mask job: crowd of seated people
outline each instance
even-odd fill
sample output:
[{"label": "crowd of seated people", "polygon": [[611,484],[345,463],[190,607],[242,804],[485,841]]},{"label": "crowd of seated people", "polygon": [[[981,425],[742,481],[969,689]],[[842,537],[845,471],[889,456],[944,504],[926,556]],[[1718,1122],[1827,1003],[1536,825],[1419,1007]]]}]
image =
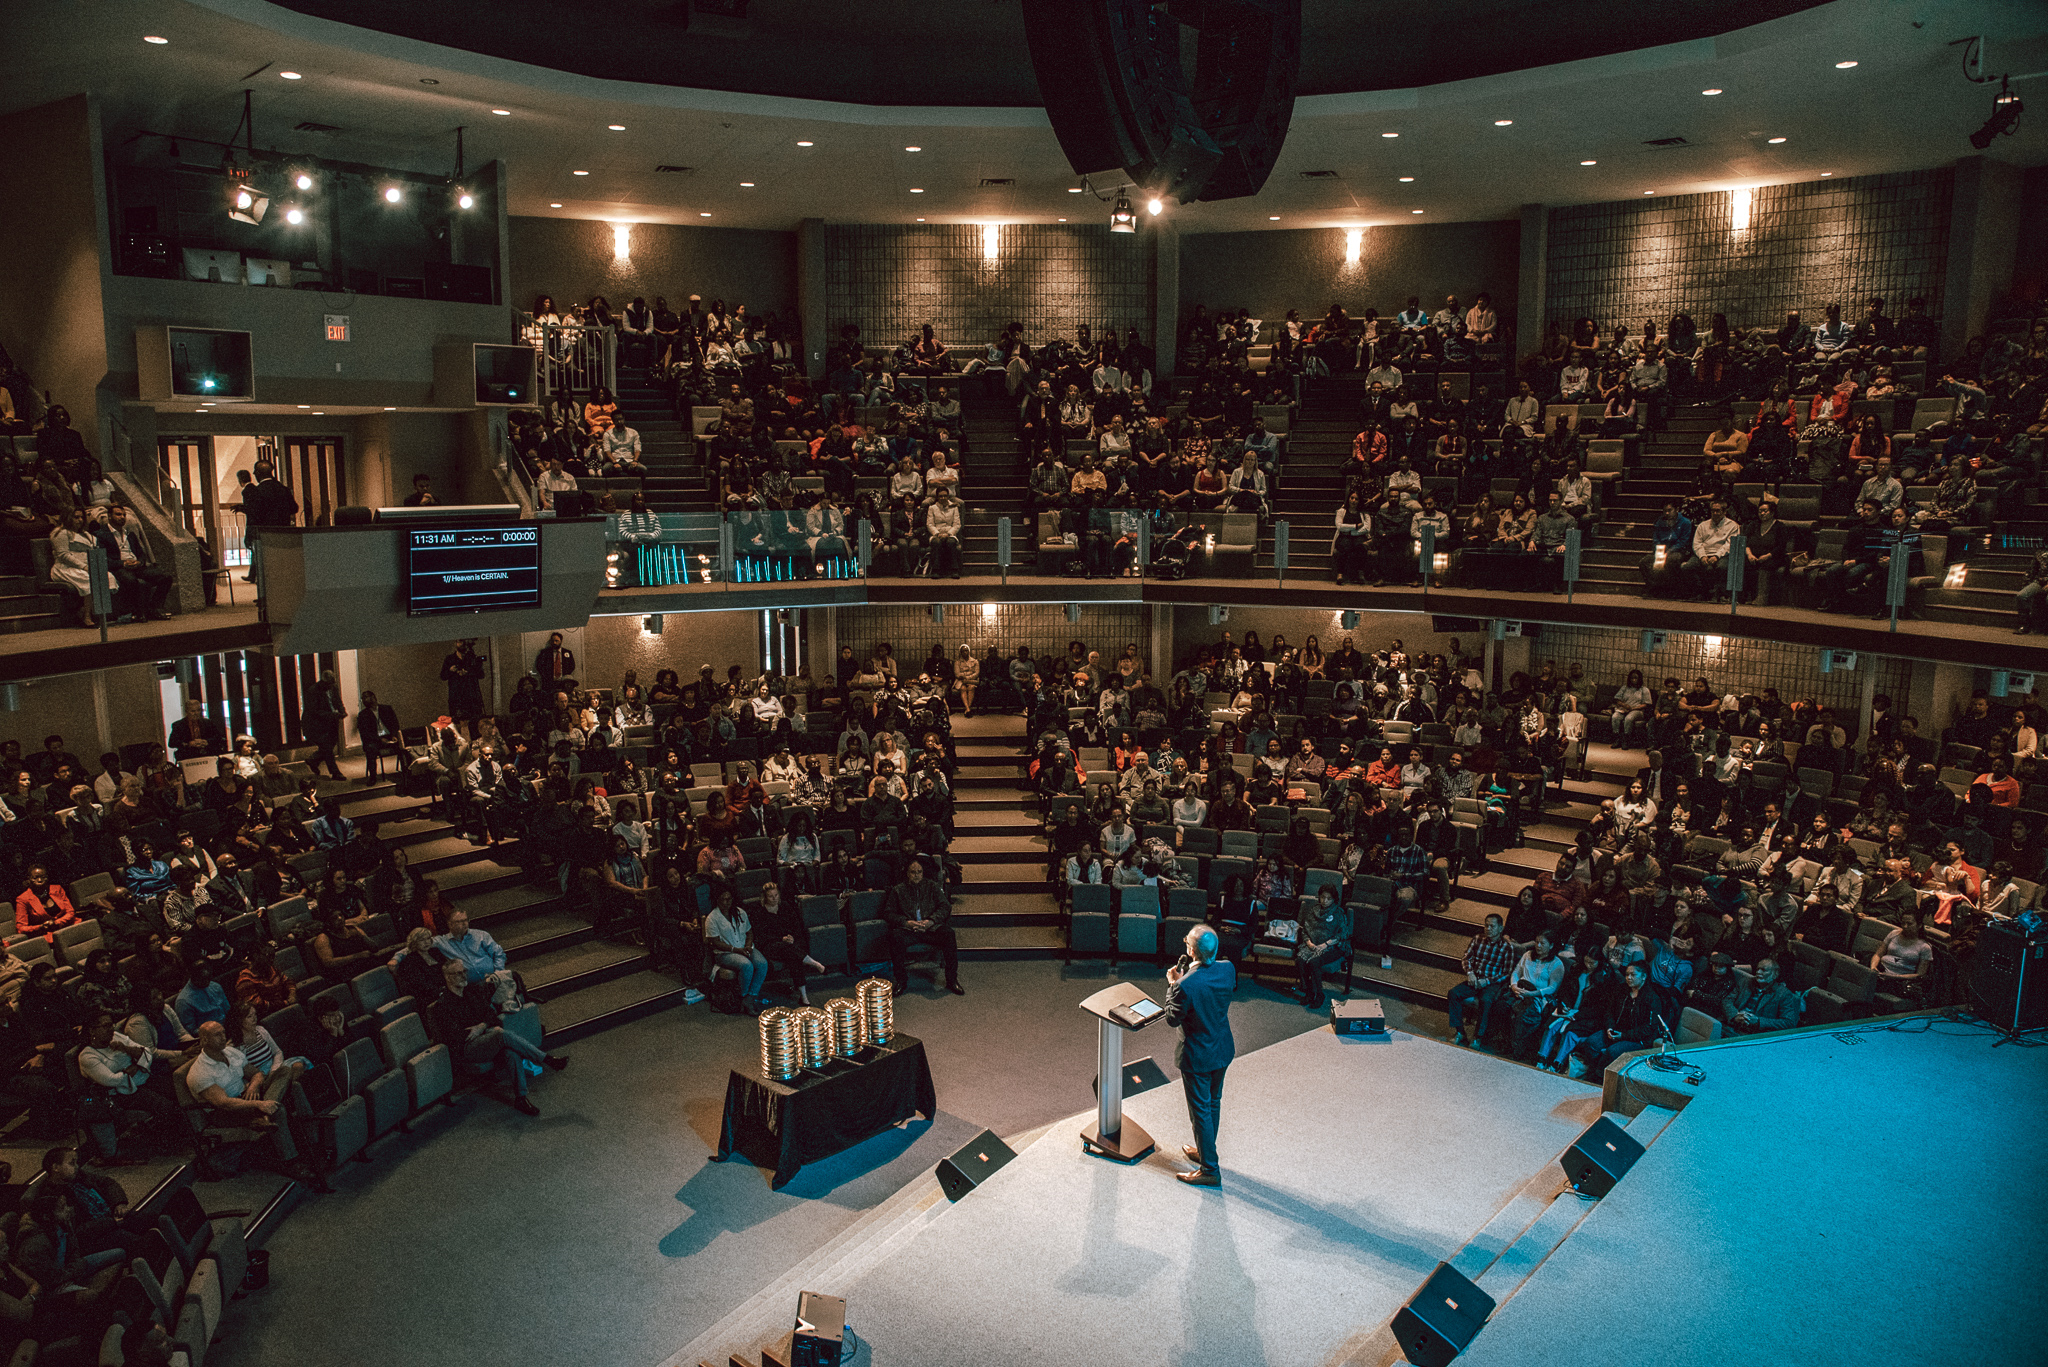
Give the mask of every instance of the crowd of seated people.
[{"label": "crowd of seated people", "polygon": [[[1029,780],[1046,823],[1049,876],[1065,895],[1075,884],[1204,888],[1210,921],[1233,953],[1259,943],[1270,920],[1307,927],[1320,889],[1359,918],[1353,942],[1384,951],[1399,920],[1448,905],[1457,878],[1521,836],[1576,770],[1596,729],[1622,749],[1645,748],[1642,768],[1466,954],[1467,983],[1453,994],[1452,1029],[1476,1040],[1501,1023],[1516,1056],[1577,1073],[1656,1037],[1639,1031],[1693,1006],[1734,1032],[1795,1024],[1812,989],[1834,993],[1838,1013],[1959,1001],[1979,928],[2038,901],[2048,829],[2048,790],[2037,789],[2039,706],[2031,697],[1995,716],[1982,694],[1936,740],[1879,695],[1859,750],[1834,714],[1808,700],[1785,705],[1772,688],[1729,695],[1700,679],[1599,688],[1553,662],[1487,693],[1468,658],[1406,655],[1398,642],[1366,656],[1347,637],[1333,654],[1248,633],[1197,649],[1161,690],[1131,647],[1113,671],[1076,641],[1064,656],[983,661],[980,678],[1005,669],[1029,718]],[[1319,1001],[1322,934],[1310,933],[1296,957],[1304,1001]]]},{"label": "crowd of seated people", "polygon": [[[164,619],[175,576],[163,566],[122,494],[104,472],[62,405],[48,404],[37,423],[15,416],[11,400],[7,417],[0,421],[0,574],[47,577],[72,624],[97,627],[88,554],[96,547],[107,553],[108,583],[116,621]],[[47,563],[39,566],[32,547],[41,541],[48,552]],[[33,447],[13,440],[17,436],[33,438]]]}]

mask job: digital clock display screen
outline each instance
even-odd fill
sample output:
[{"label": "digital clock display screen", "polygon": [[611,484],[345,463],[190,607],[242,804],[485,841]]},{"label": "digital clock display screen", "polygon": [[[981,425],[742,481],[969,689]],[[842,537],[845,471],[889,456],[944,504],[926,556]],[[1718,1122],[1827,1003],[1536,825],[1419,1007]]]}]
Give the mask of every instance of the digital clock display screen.
[{"label": "digital clock display screen", "polygon": [[541,603],[541,560],[539,528],[531,524],[499,527],[420,528],[407,530],[407,612],[412,616],[540,607]]}]

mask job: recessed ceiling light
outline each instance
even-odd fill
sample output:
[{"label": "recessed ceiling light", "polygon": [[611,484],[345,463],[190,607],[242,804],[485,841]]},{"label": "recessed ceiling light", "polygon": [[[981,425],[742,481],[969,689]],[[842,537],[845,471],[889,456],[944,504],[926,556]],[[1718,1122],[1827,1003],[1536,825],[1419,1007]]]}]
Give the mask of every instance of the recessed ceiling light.
[{"label": "recessed ceiling light", "polygon": [[324,410],[321,411],[315,411],[311,414],[314,416],[325,416]]},{"label": "recessed ceiling light", "polygon": [[396,408],[393,406],[385,406],[382,411],[396,411]]},{"label": "recessed ceiling light", "polygon": [[495,108],[490,111],[493,115],[502,116],[510,116],[512,111],[508,109]]},{"label": "recessed ceiling light", "polygon": [[573,170],[571,175],[578,176],[588,176],[590,173],[586,170]]},{"label": "recessed ceiling light", "polygon": [[809,140],[798,140],[796,145],[800,147],[810,147],[815,144]]},{"label": "recessed ceiling light", "polygon": [[302,79],[302,74],[295,71],[280,71],[279,75],[282,79],[291,80],[297,80]]},{"label": "recessed ceiling light", "polygon": [[1716,96],[1725,92],[1720,88],[1708,88],[1701,91],[1703,96]]},{"label": "recessed ceiling light", "polygon": [[921,222],[927,221],[923,217],[919,217],[914,221]]},{"label": "recessed ceiling light", "polygon": [[1646,196],[1654,195],[1654,190],[1646,190],[1642,193]]},{"label": "recessed ceiling light", "polygon": [[434,86],[440,83],[437,78],[420,78],[419,84]]},{"label": "recessed ceiling light", "polygon": [[1280,215],[1269,215],[1269,221],[1279,221]]},{"label": "recessed ceiling light", "polygon": [[618,124],[610,124],[608,127],[609,131],[626,131],[626,126]]},{"label": "recessed ceiling light", "polygon": [[1500,127],[1511,126],[1513,121],[1506,119],[1499,119],[1494,121],[1495,126]]},{"label": "recessed ceiling light", "polygon": [[1859,63],[1855,60],[1846,60],[1835,63],[1836,69],[1848,69],[1855,68]]},{"label": "recessed ceiling light", "polygon": [[1395,138],[1399,136],[1399,132],[1384,132],[1380,135],[1384,138]]},{"label": "recessed ceiling light", "polygon": [[1820,173],[1823,178],[1830,177],[1833,175],[1833,172],[1829,171]]},{"label": "recessed ceiling light", "polygon": [[1597,164],[1596,160],[1588,159],[1586,160],[1582,160],[1579,164],[1582,166],[1592,166]]},{"label": "recessed ceiling light", "polygon": [[923,151],[920,145],[908,145],[903,149],[907,152],[914,153]]},{"label": "recessed ceiling light", "polygon": [[1786,137],[1782,136],[1768,138],[1767,142],[1774,145],[1783,143],[1787,141]]},{"label": "recessed ceiling light", "polygon": [[564,207],[561,202],[551,202],[549,207],[558,209]]},{"label": "recessed ceiling light", "polygon": [[301,410],[310,409],[310,404],[300,404],[296,406]]},{"label": "recessed ceiling light", "polygon": [[1068,221],[1065,217],[1061,217],[1056,220],[1063,223]]},{"label": "recessed ceiling light", "polygon": [[922,188],[914,187],[908,192],[915,194],[925,193]]},{"label": "recessed ceiling light", "polygon": [[154,35],[145,35],[143,40],[147,43],[154,45],[166,45],[170,40],[165,37]]},{"label": "recessed ceiling light", "polygon": [[708,211],[700,211],[700,217],[709,217],[713,215]]},{"label": "recessed ceiling light", "polygon": [[1422,214],[1425,210],[1419,208],[1411,210],[1411,214]]},{"label": "recessed ceiling light", "polygon": [[1073,194],[1078,194],[1082,192],[1081,187],[1068,187],[1068,193]]},{"label": "recessed ceiling light", "polygon": [[755,184],[754,182],[741,182],[740,184],[741,188],[754,188]]}]

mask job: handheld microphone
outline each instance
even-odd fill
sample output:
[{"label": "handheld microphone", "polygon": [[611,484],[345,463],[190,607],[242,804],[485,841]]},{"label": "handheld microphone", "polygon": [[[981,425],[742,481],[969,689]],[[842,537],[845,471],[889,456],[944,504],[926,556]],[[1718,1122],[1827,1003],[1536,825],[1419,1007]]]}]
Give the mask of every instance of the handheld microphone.
[{"label": "handheld microphone", "polygon": [[1178,959],[1175,967],[1178,974],[1183,975],[1190,971],[1193,965],[1189,955],[1183,953]]}]

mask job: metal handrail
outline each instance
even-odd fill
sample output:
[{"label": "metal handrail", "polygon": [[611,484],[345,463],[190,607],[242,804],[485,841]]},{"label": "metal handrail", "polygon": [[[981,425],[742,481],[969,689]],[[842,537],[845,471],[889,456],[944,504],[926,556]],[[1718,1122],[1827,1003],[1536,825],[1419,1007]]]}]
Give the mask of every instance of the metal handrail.
[{"label": "metal handrail", "polygon": [[536,388],[543,402],[559,394],[587,394],[600,387],[616,392],[617,331],[611,326],[592,326],[578,322],[538,322],[531,313],[515,313],[515,338],[536,349]]}]

